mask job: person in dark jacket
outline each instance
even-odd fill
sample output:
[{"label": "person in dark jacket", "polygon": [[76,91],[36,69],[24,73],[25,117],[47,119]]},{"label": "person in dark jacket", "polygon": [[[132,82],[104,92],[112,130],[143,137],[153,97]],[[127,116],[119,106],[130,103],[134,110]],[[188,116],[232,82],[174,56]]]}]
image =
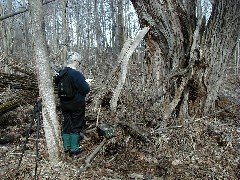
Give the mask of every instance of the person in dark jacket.
[{"label": "person in dark jacket", "polygon": [[86,123],[85,120],[85,98],[88,93],[89,93],[90,89],[90,87],[82,73],[76,70],[76,69],[80,64],[80,56],[78,53],[74,53],[68,58],[67,62],[67,66],[62,70],[59,73],[55,78],[56,83],[57,85],[59,81],[62,74],[63,74],[67,71],[69,76],[71,77],[74,83],[73,83],[77,92],[73,99],[67,101],[60,98],[61,106],[63,117],[64,118],[62,124],[62,137],[63,141],[64,151],[70,153],[70,155],[76,155],[80,153],[80,133],[81,131],[84,127]]}]

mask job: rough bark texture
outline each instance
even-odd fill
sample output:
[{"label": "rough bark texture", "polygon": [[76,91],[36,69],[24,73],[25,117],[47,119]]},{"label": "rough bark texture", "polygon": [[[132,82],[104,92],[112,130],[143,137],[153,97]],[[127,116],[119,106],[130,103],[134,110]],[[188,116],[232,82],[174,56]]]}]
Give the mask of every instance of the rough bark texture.
[{"label": "rough bark texture", "polygon": [[56,114],[56,106],[54,96],[54,91],[51,79],[52,79],[50,72],[50,68],[46,45],[46,40],[44,36],[44,31],[42,9],[42,0],[38,0],[30,3],[30,9],[33,24],[32,29],[33,27],[33,33],[34,47],[36,58],[36,65],[38,73],[39,88],[41,99],[42,97],[43,109],[42,111],[44,128],[47,145],[49,156],[50,162],[54,164],[60,161],[59,157],[61,148],[60,147],[60,132],[59,125]]},{"label": "rough bark texture", "polygon": [[[163,118],[168,119],[171,117],[178,117],[199,116],[208,113],[214,107],[214,103],[217,97],[218,90],[221,85],[226,65],[231,57],[235,44],[239,35],[240,20],[239,19],[239,11],[240,2],[237,0],[228,1],[224,0],[216,1],[213,5],[213,11],[206,27],[204,17],[195,18],[197,1],[188,0],[186,1],[167,0],[163,1],[149,0],[140,0],[138,1],[132,0],[134,7],[137,12],[141,26],[150,26],[150,31],[145,39],[147,46],[146,61],[147,71],[149,75],[148,78],[147,88],[151,87],[152,91],[157,91],[158,104],[162,111]],[[155,84],[159,85],[157,88]]]},{"label": "rough bark texture", "polygon": [[216,99],[219,93],[219,88],[221,87],[228,63],[233,57],[234,48],[236,47],[237,40],[239,39],[240,33],[239,28],[240,30],[240,1],[236,0],[231,0],[229,1],[225,0],[220,1],[215,1],[212,14],[208,23],[207,28],[202,39],[202,57],[200,60],[200,65],[204,65],[206,68],[202,78],[207,88],[207,94],[205,106],[205,112],[209,109]]}]

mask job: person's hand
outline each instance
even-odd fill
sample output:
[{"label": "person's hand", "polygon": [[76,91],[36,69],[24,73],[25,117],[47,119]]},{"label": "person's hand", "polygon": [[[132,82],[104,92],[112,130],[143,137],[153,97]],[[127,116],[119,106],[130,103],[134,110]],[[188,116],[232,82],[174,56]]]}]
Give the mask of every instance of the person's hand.
[{"label": "person's hand", "polygon": [[55,76],[59,75],[59,72],[53,71],[52,75],[53,74]]},{"label": "person's hand", "polygon": [[87,79],[85,80],[90,86],[94,84],[94,79]]},{"label": "person's hand", "polygon": [[95,87],[95,83],[94,79],[89,79],[91,78],[87,79],[86,80],[86,81],[89,85],[91,90],[93,90]]}]

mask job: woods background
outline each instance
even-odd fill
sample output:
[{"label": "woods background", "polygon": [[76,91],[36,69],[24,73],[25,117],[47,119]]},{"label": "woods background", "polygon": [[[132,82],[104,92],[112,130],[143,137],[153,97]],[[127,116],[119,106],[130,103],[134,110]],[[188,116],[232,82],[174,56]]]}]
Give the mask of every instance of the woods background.
[{"label": "woods background", "polygon": [[[143,138],[147,139],[154,144],[147,153],[152,155],[148,163],[152,164],[156,177],[172,177],[177,174],[184,178],[201,177],[235,178],[239,177],[237,170],[239,163],[239,116],[240,79],[239,75],[240,49],[239,37],[240,21],[240,4],[239,0],[191,1],[181,1],[167,0],[163,1],[147,0],[132,1],[126,0],[90,0],[76,1],[72,0],[38,1],[26,1],[0,0],[0,80],[0,111],[2,128],[1,133],[6,134],[5,130],[6,126],[13,126],[24,122],[31,116],[24,113],[30,110],[39,95],[43,98],[43,118],[44,130],[49,157],[55,163],[60,161],[61,152],[59,139],[59,121],[61,117],[58,113],[57,104],[52,77],[51,62],[63,68],[69,51],[79,52],[82,58],[82,63],[80,69],[87,78],[94,78],[95,86],[88,98],[88,106],[87,117],[90,122],[95,122],[97,118],[115,125],[119,122],[130,124],[129,128]],[[127,42],[135,42],[137,33],[145,27],[149,30],[128,60],[129,47],[123,49]],[[114,109],[112,97],[121,79],[124,83],[117,101],[117,105]],[[131,145],[139,152],[144,148],[134,144],[135,136],[131,135],[132,142],[123,146]],[[115,145],[128,139],[128,134],[122,133],[114,144]],[[200,158],[198,163],[193,156]],[[126,79],[121,77],[127,72]],[[183,173],[192,169],[190,174]],[[221,155],[223,148],[226,153]],[[150,172],[142,167],[144,172]],[[129,172],[135,172],[133,167]],[[196,166],[189,166],[194,162]],[[209,154],[205,158],[204,153]],[[213,161],[208,160],[215,157]]]}]

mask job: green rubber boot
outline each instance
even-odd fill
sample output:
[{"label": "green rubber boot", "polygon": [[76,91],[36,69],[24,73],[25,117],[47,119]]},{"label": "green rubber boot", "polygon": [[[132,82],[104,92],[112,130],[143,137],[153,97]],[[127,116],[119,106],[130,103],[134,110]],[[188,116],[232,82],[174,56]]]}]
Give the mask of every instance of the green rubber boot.
[{"label": "green rubber boot", "polygon": [[70,134],[71,146],[70,150],[70,154],[71,154],[75,155],[80,153],[79,140],[80,142],[80,134],[77,134],[73,133],[75,134]]},{"label": "green rubber boot", "polygon": [[62,135],[64,150],[64,152],[69,152],[71,148],[70,135],[71,134],[64,134]]}]

